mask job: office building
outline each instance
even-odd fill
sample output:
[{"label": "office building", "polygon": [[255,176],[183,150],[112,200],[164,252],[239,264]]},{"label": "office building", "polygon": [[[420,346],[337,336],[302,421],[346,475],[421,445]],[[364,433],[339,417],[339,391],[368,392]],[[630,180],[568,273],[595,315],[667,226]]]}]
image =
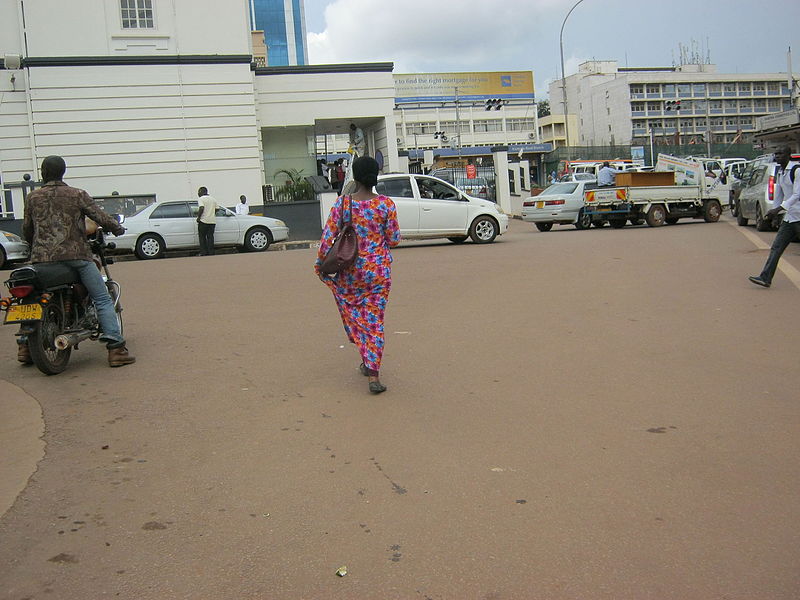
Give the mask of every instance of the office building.
[{"label": "office building", "polygon": [[[687,64],[671,67],[619,68],[616,61],[587,61],[580,65],[577,73],[566,77],[567,110],[576,116],[577,127],[574,131],[570,123],[569,137],[571,146],[645,145],[653,138],[664,143],[704,144],[711,135],[710,141],[717,144],[746,143],[752,141],[758,117],[787,110],[790,106],[790,90],[786,73],[746,74],[720,74],[714,64]],[[552,113],[564,114],[561,80],[557,79],[548,86]]]},{"label": "office building", "polygon": [[251,9],[252,29],[263,31],[267,52],[267,66],[275,66],[304,65],[308,64],[308,54],[304,6],[304,0],[250,0]]}]

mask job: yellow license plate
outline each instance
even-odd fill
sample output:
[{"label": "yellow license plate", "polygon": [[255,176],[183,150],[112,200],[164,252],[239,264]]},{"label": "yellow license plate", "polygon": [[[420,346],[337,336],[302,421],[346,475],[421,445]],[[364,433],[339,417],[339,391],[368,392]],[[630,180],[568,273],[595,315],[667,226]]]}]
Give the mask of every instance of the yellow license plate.
[{"label": "yellow license plate", "polygon": [[42,316],[42,306],[39,304],[26,304],[24,305],[15,305],[9,306],[5,316],[4,323],[11,323],[32,320],[41,320]]},{"label": "yellow license plate", "polygon": [[545,202],[543,201],[537,201],[536,204],[536,208],[539,209],[544,208],[545,204]]}]

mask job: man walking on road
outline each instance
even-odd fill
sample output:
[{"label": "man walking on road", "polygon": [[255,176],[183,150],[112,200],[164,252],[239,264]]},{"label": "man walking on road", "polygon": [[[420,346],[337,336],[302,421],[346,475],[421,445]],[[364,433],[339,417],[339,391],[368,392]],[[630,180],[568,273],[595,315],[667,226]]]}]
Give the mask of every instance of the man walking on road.
[{"label": "man walking on road", "polygon": [[216,211],[218,204],[214,198],[209,195],[206,187],[200,187],[198,191],[199,203],[199,210],[197,218],[200,250],[200,255],[214,255],[214,234],[216,222]]},{"label": "man walking on road", "polygon": [[768,220],[773,218],[782,210],[787,211],[772,244],[769,256],[760,275],[748,277],[750,281],[757,285],[769,288],[781,257],[784,251],[796,236],[800,237],[800,171],[797,163],[790,163],[791,149],[787,146],[779,149],[775,154],[775,160],[779,165],[772,209],[767,212],[765,216]]}]

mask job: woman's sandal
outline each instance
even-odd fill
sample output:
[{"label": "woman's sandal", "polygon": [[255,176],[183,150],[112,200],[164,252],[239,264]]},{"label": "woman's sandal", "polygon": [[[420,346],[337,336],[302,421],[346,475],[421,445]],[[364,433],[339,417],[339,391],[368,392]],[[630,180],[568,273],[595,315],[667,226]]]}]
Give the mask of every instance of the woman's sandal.
[{"label": "woman's sandal", "polygon": [[369,381],[369,389],[370,393],[374,394],[378,394],[383,392],[387,389],[385,385],[378,381]]}]

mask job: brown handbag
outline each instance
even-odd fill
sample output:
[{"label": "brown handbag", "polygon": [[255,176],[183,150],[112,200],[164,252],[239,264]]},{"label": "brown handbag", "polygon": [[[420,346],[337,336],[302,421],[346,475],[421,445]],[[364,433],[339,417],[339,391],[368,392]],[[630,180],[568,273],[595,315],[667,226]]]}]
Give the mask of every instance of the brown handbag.
[{"label": "brown handbag", "polygon": [[350,267],[355,261],[358,255],[358,239],[355,229],[352,224],[352,203],[350,197],[346,196],[351,208],[349,221],[344,222],[345,209],[343,200],[342,207],[342,213],[339,220],[339,232],[335,239],[333,244],[325,258],[321,263],[320,270],[323,274],[331,275],[336,274]]}]

